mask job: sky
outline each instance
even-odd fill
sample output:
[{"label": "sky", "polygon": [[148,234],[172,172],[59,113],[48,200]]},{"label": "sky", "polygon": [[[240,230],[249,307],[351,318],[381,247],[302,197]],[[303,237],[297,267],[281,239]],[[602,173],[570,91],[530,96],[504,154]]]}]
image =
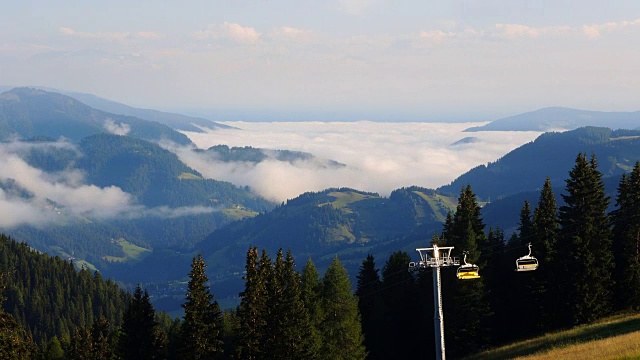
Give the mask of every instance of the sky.
[{"label": "sky", "polygon": [[139,1],[22,0],[4,2],[0,16],[0,85],[23,86],[33,85],[93,94],[134,106],[185,112],[216,120],[253,121],[358,121],[485,121],[550,106],[560,106],[603,111],[637,111],[640,86],[640,2],[636,0],[459,0],[444,1],[374,0],[273,0]]}]

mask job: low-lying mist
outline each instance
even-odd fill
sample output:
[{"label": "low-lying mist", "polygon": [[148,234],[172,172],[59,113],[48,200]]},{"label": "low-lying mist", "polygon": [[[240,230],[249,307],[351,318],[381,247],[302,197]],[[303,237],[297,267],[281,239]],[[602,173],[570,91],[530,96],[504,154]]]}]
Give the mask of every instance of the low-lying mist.
[{"label": "low-lying mist", "polygon": [[[232,147],[252,146],[257,148],[301,151],[310,153],[320,158],[333,160],[348,165],[344,167],[324,167],[301,161],[292,163],[272,160],[267,160],[257,164],[245,162],[223,162],[204,152],[195,152],[188,148],[172,148],[181,160],[207,177],[231,182],[237,185],[248,186],[260,195],[278,202],[293,198],[307,191],[318,191],[332,187],[347,187],[378,193],[385,196],[397,188],[414,185],[430,188],[435,188],[449,183],[457,177],[476,166],[497,160],[510,151],[536,138],[541,132],[486,132],[464,133],[464,129],[486,123],[385,123],[365,121],[353,122],[226,122],[237,129],[217,129],[204,133],[184,132],[198,147],[203,149],[222,144]],[[460,140],[469,137],[466,141],[452,145]]]}]

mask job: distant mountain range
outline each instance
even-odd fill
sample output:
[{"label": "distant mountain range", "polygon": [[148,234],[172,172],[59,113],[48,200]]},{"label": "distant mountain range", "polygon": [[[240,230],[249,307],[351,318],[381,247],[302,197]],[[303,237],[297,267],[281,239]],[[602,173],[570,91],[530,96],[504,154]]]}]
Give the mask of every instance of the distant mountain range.
[{"label": "distant mountain range", "polygon": [[[168,126],[176,130],[190,131],[195,132],[203,132],[202,128],[215,129],[232,127],[202,118],[189,116],[180,114],[149,109],[143,109],[134,107],[96,96],[97,95],[75,92],[71,92],[44,87],[36,86],[32,88],[46,91],[52,93],[59,93],[75,99],[95,109],[110,113],[127,116],[132,116],[140,119],[157,122]],[[15,87],[4,86],[0,86],[0,93],[12,90]]]},{"label": "distant mountain range", "polygon": [[117,115],[92,108],[73,98],[61,94],[30,88],[16,88],[10,91],[0,94],[0,141],[18,137],[27,139],[36,136],[42,136],[57,140],[61,136],[76,142],[87,136],[102,133],[111,133],[130,136],[152,141],[169,140],[182,145],[192,144],[189,138],[166,125],[153,121],[144,120],[131,116]]},{"label": "distant mountain range", "polygon": [[544,132],[548,131],[569,130],[587,126],[606,127],[613,129],[640,129],[640,111],[632,112],[612,112],[590,111],[559,107],[549,107],[493,121],[488,124],[481,126],[469,128],[463,131],[469,132],[484,131],[540,131]]}]

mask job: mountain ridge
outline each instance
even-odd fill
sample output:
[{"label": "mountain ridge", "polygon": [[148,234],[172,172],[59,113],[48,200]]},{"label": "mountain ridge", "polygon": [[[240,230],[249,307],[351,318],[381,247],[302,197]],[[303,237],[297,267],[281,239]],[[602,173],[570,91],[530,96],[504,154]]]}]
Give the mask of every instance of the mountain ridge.
[{"label": "mountain ridge", "polygon": [[592,126],[601,127],[606,127],[614,129],[640,129],[640,111],[630,112],[615,112],[595,111],[576,109],[561,107],[548,107],[495,120],[483,126],[471,127],[464,130],[464,132],[491,131],[544,131],[573,130],[580,127]]}]

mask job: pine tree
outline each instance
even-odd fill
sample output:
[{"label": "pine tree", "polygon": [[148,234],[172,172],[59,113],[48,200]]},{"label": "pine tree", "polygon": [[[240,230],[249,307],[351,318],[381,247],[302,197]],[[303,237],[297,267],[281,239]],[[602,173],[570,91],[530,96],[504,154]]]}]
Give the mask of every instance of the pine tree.
[{"label": "pine tree", "polygon": [[577,324],[592,321],[609,313],[611,309],[611,275],[614,265],[613,261],[611,231],[608,217],[606,213],[609,200],[605,193],[601,174],[597,169],[597,163],[594,155],[588,162],[585,155],[579,154],[566,182],[566,195],[562,195],[566,205],[561,207],[559,213],[560,231],[558,245],[558,255],[564,266],[561,273],[556,275],[557,280],[562,282],[565,296],[563,304],[568,315],[567,324]]},{"label": "pine tree", "polygon": [[57,337],[53,337],[50,341],[47,342],[41,357],[44,360],[65,360],[65,355],[61,343]]},{"label": "pine tree", "polygon": [[375,266],[375,260],[372,254],[368,254],[367,258],[363,261],[357,276],[357,283],[356,294],[358,297],[358,305],[362,320],[362,328],[365,339],[365,345],[369,354],[367,359],[374,359],[383,358],[380,349],[385,339],[382,338],[383,332],[385,326],[380,316],[382,309],[380,288],[382,283],[379,275],[379,271]]},{"label": "pine tree", "polygon": [[640,310],[640,162],[637,162],[629,175],[624,174],[619,184],[616,205],[617,209],[612,214],[615,263],[614,277],[615,281],[615,307],[620,310]]},{"label": "pine tree", "polygon": [[561,268],[559,261],[555,258],[559,226],[556,201],[552,188],[550,179],[547,178],[541,191],[538,204],[534,210],[533,219],[533,223],[535,243],[534,246],[535,255],[540,265],[533,275],[535,283],[534,291],[532,301],[538,305],[538,309],[536,315],[536,327],[538,331],[541,331],[558,326],[556,313],[555,309],[557,300],[557,295],[562,289],[552,287],[552,280]]},{"label": "pine tree", "polygon": [[365,359],[366,351],[363,343],[364,339],[362,333],[357,298],[351,291],[351,286],[347,272],[336,256],[325,273],[322,284],[321,299],[322,317],[321,328],[322,342],[321,353],[324,358],[341,360],[352,359]]},{"label": "pine tree", "polygon": [[[449,347],[451,355],[458,356],[476,350],[488,342],[489,325],[488,321],[491,315],[491,310],[485,295],[484,278],[468,280],[457,280],[452,272],[443,271],[443,291],[445,316],[445,332],[455,345]],[[479,206],[470,185],[467,185],[461,192],[448,236],[447,245],[454,246],[455,253],[467,252],[467,262],[479,265],[481,277],[482,270],[486,263],[489,252],[485,251],[484,256],[481,250],[488,248]]]},{"label": "pine tree", "polygon": [[526,199],[520,213],[520,220],[518,229],[519,233],[519,237],[521,241],[522,245],[526,245],[532,241],[534,234],[534,230],[532,221],[531,217],[531,213],[530,204]]},{"label": "pine tree", "polygon": [[270,308],[270,317],[275,323],[273,329],[273,346],[267,357],[275,359],[302,359],[317,358],[318,354],[319,339],[313,339],[316,335],[309,317],[309,312],[305,307],[301,297],[301,286],[300,274],[294,270],[295,263],[289,250],[284,259],[280,249],[274,264],[274,285],[279,291]]},{"label": "pine tree", "polygon": [[210,292],[209,280],[205,273],[206,265],[200,253],[193,259],[186,296],[186,301],[182,306],[185,310],[181,332],[181,342],[179,352],[179,358],[186,360],[214,359],[222,354],[221,327],[221,312],[217,302],[213,301],[214,297]]},{"label": "pine tree", "polygon": [[158,343],[158,331],[161,331],[155,318],[155,310],[150,301],[148,292],[145,289],[144,293],[139,285],[135,289],[134,294],[124,315],[120,340],[121,355],[123,359],[160,359],[166,357],[166,352],[167,344]]},{"label": "pine tree", "polygon": [[257,248],[253,247],[248,250],[245,269],[246,273],[244,277],[245,281],[245,290],[240,294],[241,300],[238,310],[239,331],[238,344],[236,348],[237,356],[242,359],[250,360],[263,358],[263,349],[262,348],[263,340],[266,336],[268,307],[267,306],[268,293],[266,280],[261,276],[264,272],[260,267]]},{"label": "pine tree", "polygon": [[[512,309],[511,318],[517,317],[525,324],[529,324],[529,326],[520,326],[511,330],[514,337],[521,338],[531,335],[536,329],[534,325],[536,323],[538,315],[537,310],[538,303],[533,300],[535,272],[512,272],[509,283],[512,294],[509,294],[511,299],[509,306]],[[508,255],[514,260],[510,268],[515,268],[515,259],[528,254],[528,244],[534,241],[535,232],[531,216],[530,203],[526,199],[520,213],[518,244],[513,244]]]},{"label": "pine tree", "polygon": [[492,290],[487,293],[487,300],[494,312],[488,320],[493,326],[492,338],[499,342],[512,335],[513,330],[510,325],[513,318],[511,313],[507,312],[511,304],[510,299],[513,293],[512,288],[508,285],[512,279],[512,259],[505,256],[505,238],[504,231],[498,227],[494,230],[490,227],[487,239],[488,249],[486,257],[486,264],[482,271],[482,275],[484,279],[486,288]]},{"label": "pine tree", "polygon": [[423,339],[420,331],[423,326],[416,320],[416,316],[419,312],[418,298],[413,274],[406,270],[411,259],[409,255],[402,250],[392,253],[382,269],[382,294],[383,307],[381,311],[382,318],[378,324],[382,326],[384,340],[381,345],[383,358],[409,358],[418,356],[424,351],[420,345]]},{"label": "pine tree", "polygon": [[313,334],[311,335],[313,348],[319,349],[321,340],[321,335],[320,331],[322,319],[322,311],[320,301],[320,295],[322,284],[319,278],[319,274],[311,258],[309,258],[303,269],[301,276],[301,299],[308,312]]}]

